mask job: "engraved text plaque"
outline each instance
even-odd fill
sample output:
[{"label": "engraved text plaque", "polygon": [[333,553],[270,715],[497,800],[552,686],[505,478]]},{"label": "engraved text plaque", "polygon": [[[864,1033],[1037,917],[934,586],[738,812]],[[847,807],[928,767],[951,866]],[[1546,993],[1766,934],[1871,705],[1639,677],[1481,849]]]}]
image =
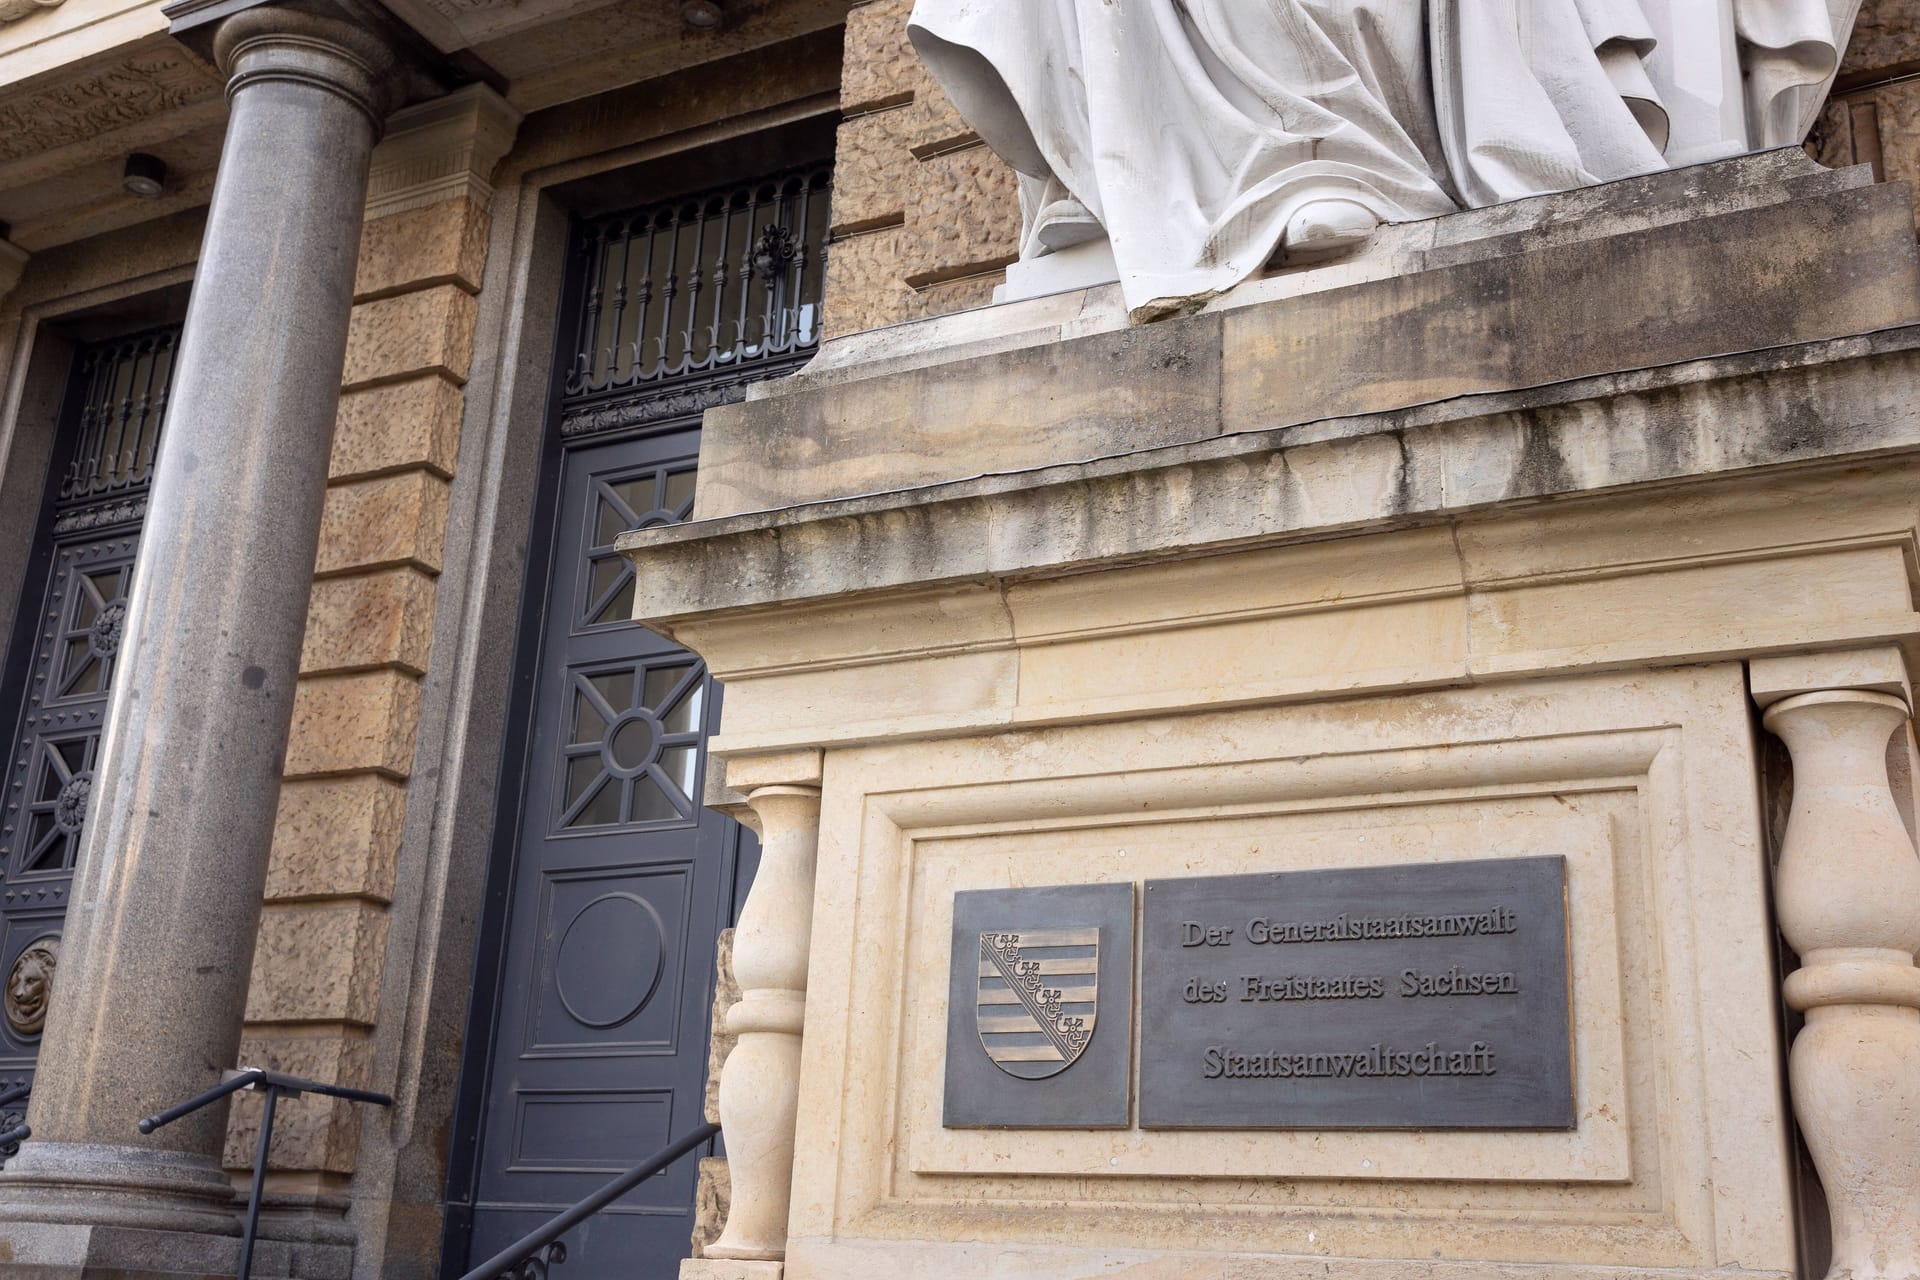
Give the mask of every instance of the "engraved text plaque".
[{"label": "engraved text plaque", "polygon": [[1144,1128],[1306,1128],[1563,1129],[1575,1126],[1565,859],[1525,858],[1150,881],[1145,885],[1142,934],[1139,1119]]}]

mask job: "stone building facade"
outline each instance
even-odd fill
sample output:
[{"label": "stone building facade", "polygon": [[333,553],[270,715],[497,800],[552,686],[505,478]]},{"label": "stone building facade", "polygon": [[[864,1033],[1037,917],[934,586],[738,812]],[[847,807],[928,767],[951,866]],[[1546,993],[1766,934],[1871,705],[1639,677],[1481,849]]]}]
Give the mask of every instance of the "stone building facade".
[{"label": "stone building facade", "polygon": [[[1808,153],[1842,179],[1776,154],[1686,187],[1512,215],[1527,252],[1585,217],[1662,263],[1713,249],[1681,238],[1682,208],[1741,231],[1742,328],[1709,315],[1620,356],[1632,305],[1595,339],[1535,344],[1466,390],[1289,383],[1271,372],[1300,324],[1351,356],[1377,311],[1327,308],[1114,329],[1083,298],[1010,322],[987,307],[1019,249],[1014,176],[964,123],[905,42],[910,0],[295,3],[0,0],[0,728],[9,749],[5,964],[56,937],[51,1023],[6,1041],[0,1083],[32,1081],[29,1137],[0,1176],[0,1274],[232,1275],[262,1095],[140,1137],[133,1124],[245,1065],[389,1095],[388,1108],[310,1094],[277,1107],[256,1272],[328,1280],[453,1276],[701,1118],[725,1120],[718,1067],[737,1037],[758,1035],[737,1077],[802,1113],[740,1120],[665,1192],[557,1268],[612,1275],[668,1238],[695,1276],[1253,1274],[1384,1276],[1826,1274],[1831,1240],[1920,1241],[1920,1208],[1876,1175],[1822,1190],[1833,1168],[1912,1166],[1855,1133],[1822,1169],[1781,1102],[1747,1114],[1697,1080],[1649,1102],[1650,1074],[1724,1070],[1768,1099],[1789,1091],[1786,1012],[1761,883],[1677,882],[1648,835],[1577,929],[1644,928],[1731,992],[1724,1014],[1647,1004],[1634,960],[1601,976],[1620,1043],[1589,1043],[1601,1120],[1560,1143],[1398,1145],[1169,1142],[1165,1159],[1078,1132],[1028,1163],[991,1139],[943,1132],[897,1071],[939,1068],[921,972],[945,941],[903,927],[895,988],[794,920],[873,940],[872,902],[919,921],[935,900],[856,851],[864,820],[954,843],[921,869],[944,889],[977,887],[965,858],[1018,859],[995,813],[1027,835],[1125,810],[1265,804],[1289,742],[1476,792],[1511,852],[1571,842],[1504,743],[1591,734],[1561,747],[1581,832],[1675,825],[1779,845],[1804,747],[1748,731],[1759,710],[1813,692],[1859,694],[1892,734],[1910,698],[1912,545],[1909,327],[1920,322],[1910,200],[1920,176],[1920,5],[1868,0]],[[636,960],[625,923],[580,958],[564,942],[603,900],[675,922],[661,901],[624,887],[542,926],[577,866],[523,884],[540,804],[590,812],[607,784],[568,773],[587,741],[548,743],[543,658],[604,623],[542,631],[587,592],[682,644],[618,658],[704,684],[611,708],[598,743],[628,801],[603,827],[687,832],[716,877],[672,901],[699,923]],[[763,330],[753,367],[781,376],[828,352],[777,395],[721,368],[643,377],[643,340],[697,360],[643,318],[603,369],[593,335],[654,276],[579,255],[705,221],[673,209],[831,163],[831,210],[780,239],[721,241],[657,278],[705,279],[712,335],[724,299],[780,278],[794,358]],[[166,442],[138,465],[86,454],[79,361],[184,325]],[[682,1000],[668,1030],[630,1042],[540,1040],[569,975],[630,963]],[[1429,493],[1367,452],[1432,405],[1470,395],[1540,448],[1466,442]],[[121,643],[58,593],[85,530],[114,530],[154,584]],[[72,719],[39,690],[74,675],[55,639],[139,674],[144,733],[106,733],[107,679]],[[516,1073],[570,1054],[584,1062],[678,1061],[656,1117],[616,1073],[518,1089]],[[572,548],[567,503],[645,472],[667,495]],[[1331,416],[1372,425],[1272,441],[1272,458],[1196,446],[1258,428],[1294,395],[1292,430]],[[1055,842],[1045,874],[1119,879],[1114,852],[1084,833]],[[1293,448],[1301,492],[1249,515],[1229,495]],[[1200,1229],[1155,1218],[1185,1176],[1221,1183],[1254,1220],[1199,1196]],[[1315,803],[1413,804],[1321,762]],[[647,825],[635,779],[673,775],[690,805]],[[611,472],[568,471],[597,442],[668,441],[681,452],[622,454]],[[1452,725],[1480,774],[1455,779],[1419,723]],[[1209,841],[1333,840],[1298,827],[1209,828]],[[1912,827],[1910,732],[1888,754],[1899,815]],[[67,823],[63,855],[28,854],[29,812]],[[1463,551],[1456,507],[1515,509]],[[1477,595],[1467,655],[1433,601]],[[1685,421],[1696,434],[1663,461],[1634,441]],[[1723,892],[1744,934],[1672,900]],[[1504,1198],[1455,1177],[1478,1160],[1521,1189]],[[644,723],[649,763],[628,769],[613,734]],[[1725,426],[1802,409],[1760,445]],[[1422,270],[1522,256],[1456,245]],[[674,485],[705,411],[696,497]],[[749,1016],[728,1018],[737,922]],[[1126,1157],[1134,1190],[1076,1191]],[[1204,633],[1205,677],[1183,678],[1182,635]],[[1398,1190],[1334,1167],[1393,1161]],[[1334,1245],[1305,1234],[1300,1203],[1333,1222]],[[1765,829],[1739,806],[1749,790],[1779,810]],[[1878,1005],[1919,1017],[1897,976]],[[137,155],[161,162],[155,191],[136,190]],[[35,773],[69,736],[91,753]],[[542,1089],[588,1118],[527,1109]],[[1364,533],[1364,555],[1303,560]],[[1438,1245],[1433,1214],[1473,1223]],[[565,650],[589,677],[615,657]]]}]

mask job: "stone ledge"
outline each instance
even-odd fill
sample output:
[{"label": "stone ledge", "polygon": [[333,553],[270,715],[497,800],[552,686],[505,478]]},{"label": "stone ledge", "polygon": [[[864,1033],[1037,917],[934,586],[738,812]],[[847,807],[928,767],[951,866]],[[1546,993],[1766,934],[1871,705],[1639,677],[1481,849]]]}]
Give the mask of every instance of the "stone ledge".
[{"label": "stone ledge", "polygon": [[624,535],[619,545],[641,568],[635,618],[659,624],[731,610],[962,581],[1021,577],[1420,524],[1461,512],[1627,486],[1684,481],[1778,466],[1920,451],[1920,411],[1907,390],[1920,380],[1920,325],[1557,383],[1520,391],[1464,396],[1406,409],[1247,432],[1048,467],[693,522]]}]

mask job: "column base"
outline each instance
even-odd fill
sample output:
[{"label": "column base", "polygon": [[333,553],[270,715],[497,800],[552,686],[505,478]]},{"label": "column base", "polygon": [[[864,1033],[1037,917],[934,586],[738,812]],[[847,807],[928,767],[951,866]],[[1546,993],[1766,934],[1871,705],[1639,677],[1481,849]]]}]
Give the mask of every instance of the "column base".
[{"label": "column base", "polygon": [[697,1258],[684,1260],[680,1265],[679,1280],[781,1280],[784,1270],[784,1261]]},{"label": "column base", "polygon": [[0,1223],[7,1227],[26,1223],[80,1227],[110,1227],[237,1237],[241,1226],[232,1185],[224,1170],[211,1159],[163,1149],[105,1144],[28,1141],[0,1172]]},{"label": "column base", "polygon": [[[0,1230],[0,1280],[205,1280],[236,1275],[241,1244],[237,1236],[95,1225],[5,1221]],[[262,1239],[256,1242],[250,1274],[263,1280],[350,1280],[353,1248],[336,1244],[317,1244]]]}]

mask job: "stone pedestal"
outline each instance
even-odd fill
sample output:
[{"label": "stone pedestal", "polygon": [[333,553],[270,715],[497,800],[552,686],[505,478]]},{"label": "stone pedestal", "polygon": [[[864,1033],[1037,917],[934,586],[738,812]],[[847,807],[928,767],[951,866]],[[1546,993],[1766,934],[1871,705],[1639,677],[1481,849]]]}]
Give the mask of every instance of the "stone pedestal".
[{"label": "stone pedestal", "polygon": [[389,101],[393,59],[380,40],[342,20],[264,7],[225,20],[214,48],[229,81],[232,112],[184,335],[87,829],[65,929],[58,989],[44,1037],[30,1119],[35,1135],[0,1177],[0,1274],[213,1274],[230,1265],[237,1223],[221,1155],[227,1106],[210,1107],[142,1139],[135,1122],[211,1087],[235,1063],[303,633],[344,352],[369,154]]},{"label": "stone pedestal", "polygon": [[[732,763],[820,751],[817,853],[784,1264],[786,1279],[1167,1276],[1356,1280],[1794,1280],[1803,1230],[1791,1177],[1794,1127],[1752,701],[1763,679],[1784,698],[1768,717],[1810,767],[1780,882],[1781,926],[1804,960],[1785,997],[1813,1014],[1794,1051],[1793,1097],[1836,1210],[1836,1258],[1898,1275],[1914,1225],[1905,1135],[1913,1075],[1894,1060],[1910,1033],[1911,922],[1909,876],[1886,778],[1866,768],[1904,714],[1904,671],[1920,650],[1912,576],[1920,479],[1920,282],[1905,192],[1773,154],[1394,229],[1358,261],[1256,282],[1192,317],[1134,329],[1107,293],[1066,294],[846,339],[800,375],[708,417],[697,520],[623,539],[640,572],[636,616],[703,655],[728,692],[716,754]],[[1307,871],[1539,857],[1564,861],[1575,1121],[1570,1129],[1165,1128],[1123,1127],[965,1128],[942,1123],[948,1055],[987,1052],[952,995],[969,989],[953,913],[959,892]],[[1849,722],[1842,797],[1820,738],[1837,687]],[[1147,1042],[1123,996],[1091,1034]],[[1250,973],[1295,974],[1303,947],[1252,956]],[[1874,868],[1865,868],[1848,814],[1871,817]]]}]

